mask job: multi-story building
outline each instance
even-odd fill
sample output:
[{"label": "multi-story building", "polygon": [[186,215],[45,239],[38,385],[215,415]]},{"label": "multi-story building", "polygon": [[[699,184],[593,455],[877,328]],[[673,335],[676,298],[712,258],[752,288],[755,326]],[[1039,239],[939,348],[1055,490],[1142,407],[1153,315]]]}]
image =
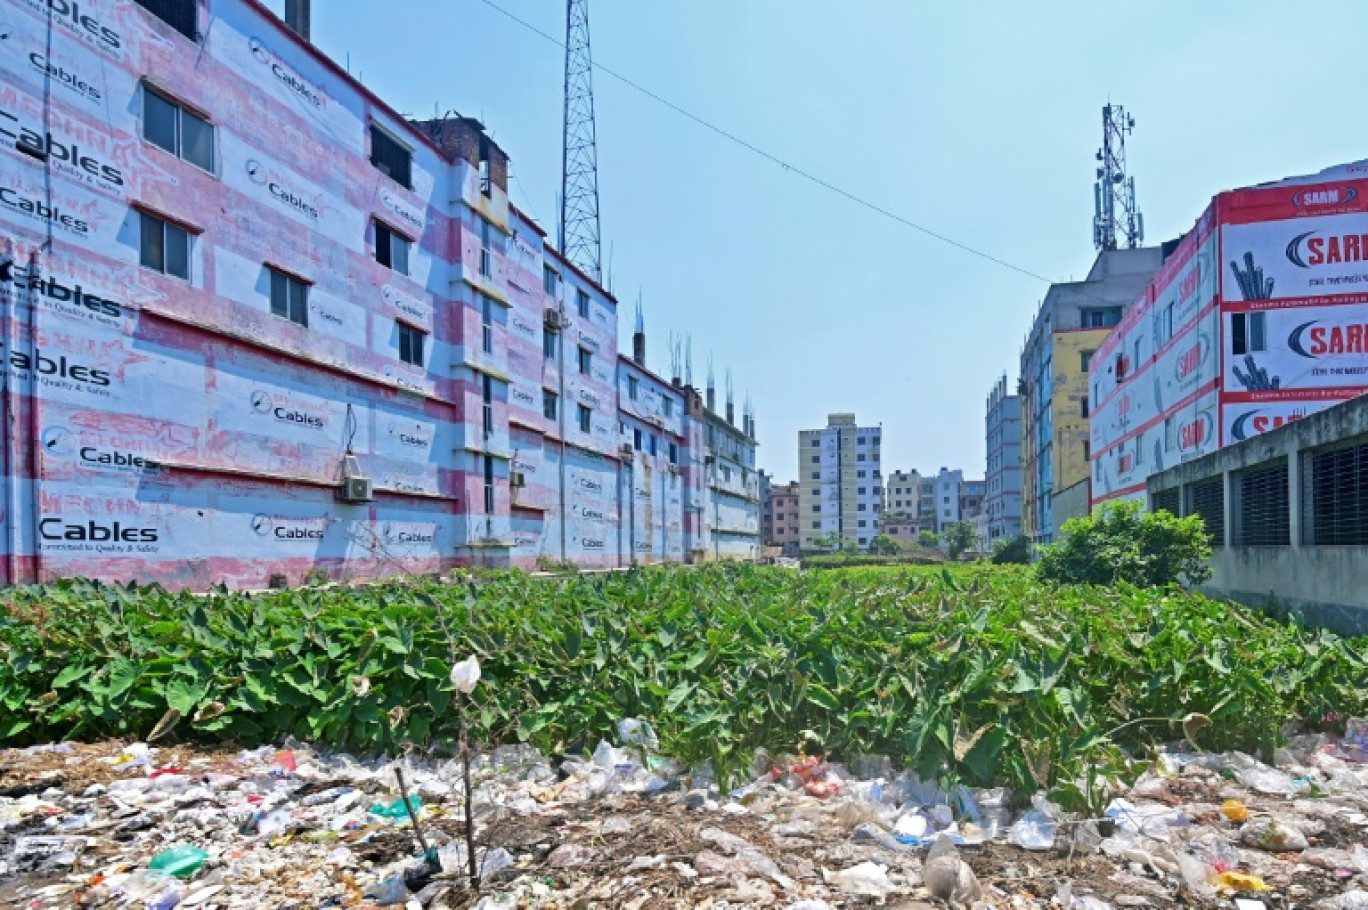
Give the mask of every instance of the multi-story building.
[{"label": "multi-story building", "polygon": [[[1368,182],[1363,161],[1309,175],[1218,194],[1147,285],[1115,331],[1099,346],[1091,375],[1093,502],[1144,498],[1147,478],[1168,468],[1368,392],[1368,303],[1362,290],[1368,271]],[[1240,489],[1192,487],[1204,501],[1183,504],[1183,513],[1218,514],[1225,496],[1259,501],[1259,508],[1285,506],[1254,471],[1231,475]]]},{"label": "multi-story building", "polygon": [[[0,427],[8,474],[0,582],[82,575],[203,588],[215,583],[254,585],[321,572],[340,578],[441,570],[456,565],[534,565],[542,558],[605,566],[707,553],[709,516],[725,512],[728,541],[759,509],[714,508],[731,494],[705,485],[704,410],[694,390],[660,382],[641,363],[617,357],[617,301],[548,246],[540,229],[507,201],[508,157],[475,120],[455,116],[421,122],[407,121],[308,42],[306,14],[289,28],[255,0],[177,0],[69,5],[0,0],[9,54],[0,57],[0,254],[10,420]],[[651,405],[618,395],[634,376]],[[729,447],[753,469],[754,443]],[[622,451],[641,429],[645,454]]]},{"label": "multi-story building", "polygon": [[768,532],[764,540],[765,546],[781,548],[784,555],[797,555],[800,545],[799,522],[799,485],[795,480],[783,485],[770,485],[768,494],[764,502],[764,511]]},{"label": "multi-story building", "polygon": [[801,548],[812,549],[823,539],[837,539],[853,546],[866,547],[879,532],[879,521],[884,498],[881,468],[881,427],[858,427],[853,413],[828,414],[828,426],[822,429],[799,431],[799,446]]},{"label": "multi-story building", "polygon": [[904,471],[893,471],[885,477],[883,514],[885,525],[908,520],[916,521],[920,514],[921,476],[916,470]]},{"label": "multi-story building", "polygon": [[980,516],[983,512],[983,508],[986,495],[986,480],[968,480],[961,483],[959,499],[959,520],[971,520]]},{"label": "multi-story building", "polygon": [[724,413],[713,411],[714,389],[709,385],[706,404],[699,414],[706,431],[705,471],[707,490],[706,539],[701,541],[695,557],[702,559],[756,559],[760,554],[760,482],[756,468],[756,449],[758,444],[754,437],[753,414],[743,413],[741,426],[736,426],[734,405],[729,396]]},{"label": "multi-story building", "polygon": [[1019,396],[1007,394],[1007,379],[1004,374],[995,385],[987,399],[985,426],[986,434],[986,490],[984,512],[986,518],[984,534],[985,545],[990,547],[999,540],[1011,540],[1021,534],[1021,400]]},{"label": "multi-story building", "polygon": [[932,504],[935,524],[934,529],[936,533],[943,533],[948,525],[961,520],[961,496],[964,483],[962,470],[952,470],[942,467],[934,478],[929,479],[932,492]]},{"label": "multi-story building", "polygon": [[1161,264],[1163,252],[1158,247],[1101,251],[1084,281],[1052,284],[1037,312],[1020,357],[1022,496],[1022,530],[1036,543],[1051,543],[1066,518],[1087,513],[1089,506],[1088,374],[1090,359]]}]

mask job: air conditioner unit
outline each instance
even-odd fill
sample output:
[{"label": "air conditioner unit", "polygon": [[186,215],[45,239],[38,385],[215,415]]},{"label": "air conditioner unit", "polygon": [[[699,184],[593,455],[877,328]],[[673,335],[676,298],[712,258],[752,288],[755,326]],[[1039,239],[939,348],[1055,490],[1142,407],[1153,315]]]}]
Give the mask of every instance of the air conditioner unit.
[{"label": "air conditioner unit", "polygon": [[709,465],[716,463],[716,456],[711,454],[707,454],[704,459],[704,464]]},{"label": "air conditioner unit", "polygon": [[680,473],[680,469],[678,465],[674,464],[668,464],[668,470],[671,475],[678,476]]},{"label": "air conditioner unit", "polygon": [[515,489],[526,487],[526,475],[522,472],[510,472],[510,477],[509,481],[510,487]]},{"label": "air conditioner unit", "polygon": [[347,455],[343,457],[342,468],[342,482],[337,495],[338,499],[344,502],[359,503],[373,501],[373,485],[371,479],[361,474],[358,459],[353,455]]},{"label": "air conditioner unit", "polygon": [[564,317],[558,310],[552,308],[545,310],[544,317],[544,324],[547,330],[554,332],[558,332],[568,324],[568,319]]}]

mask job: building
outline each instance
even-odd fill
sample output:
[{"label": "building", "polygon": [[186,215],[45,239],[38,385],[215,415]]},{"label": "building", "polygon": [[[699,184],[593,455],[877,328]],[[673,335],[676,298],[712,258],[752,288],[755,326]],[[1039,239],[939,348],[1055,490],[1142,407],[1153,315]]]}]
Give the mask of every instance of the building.
[{"label": "building", "polygon": [[879,522],[884,497],[881,470],[881,427],[858,427],[853,413],[828,414],[828,425],[822,429],[799,431],[799,463],[800,479],[801,548],[805,550],[822,546],[818,541],[836,539],[850,546],[866,548],[879,532]]},{"label": "building", "polygon": [[1148,477],[1174,466],[1368,392],[1368,308],[1362,290],[1368,246],[1368,166],[1362,162],[1217,195],[1140,294],[1124,320],[1100,347],[1091,377],[1093,504],[1120,499],[1144,500]]},{"label": "building", "polygon": [[308,42],[306,14],[289,28],[256,0],[195,0],[81,5],[82,16],[57,14],[59,5],[2,0],[9,54],[0,58],[0,129],[12,135],[0,148],[0,298],[6,308],[8,421],[0,430],[9,470],[0,583],[81,575],[202,589],[217,583],[252,586],[322,574],[341,579],[476,565],[533,567],[546,559],[596,567],[754,551],[758,507],[711,478],[715,464],[750,464],[735,482],[753,485],[754,441],[742,431],[708,449],[704,431],[714,427],[694,389],[654,377],[639,358],[619,359],[616,299],[551,248],[539,227],[507,201],[508,157],[475,120],[454,116],[419,122],[402,117]]},{"label": "building", "polygon": [[764,539],[765,546],[781,548],[783,555],[790,556],[797,555],[800,547],[799,514],[800,488],[798,482],[792,481],[786,484],[770,486],[768,495],[764,503],[764,513],[768,531]]},{"label": "building", "polygon": [[920,519],[921,477],[916,470],[891,472],[885,479],[885,487],[883,511],[885,525],[899,521]]},{"label": "building", "polygon": [[983,514],[987,486],[985,480],[969,480],[963,482],[960,488],[959,503],[959,520],[973,520]]},{"label": "building", "polygon": [[961,496],[964,483],[962,470],[951,471],[943,466],[936,476],[928,481],[932,490],[932,500],[934,520],[934,529],[937,534],[943,533],[948,525],[961,520]]},{"label": "building", "polygon": [[1039,307],[1021,354],[1018,393],[1022,400],[1021,413],[1022,529],[1035,543],[1050,543],[1066,518],[1087,513],[1089,506],[1089,405],[1087,380],[1090,359],[1161,264],[1160,248],[1140,248],[1101,251],[1084,281],[1052,284]]},{"label": "building", "polygon": [[1004,374],[995,385],[987,399],[985,425],[986,451],[986,490],[984,506],[984,544],[990,548],[999,540],[1011,540],[1022,533],[1021,508],[1021,397],[1007,394],[1007,378]]},{"label": "building", "polygon": [[1150,474],[1146,481],[1149,507],[1183,515],[1201,515],[1212,538],[1212,575],[1204,587],[1215,595],[1282,612],[1295,612],[1313,624],[1327,626],[1347,635],[1368,634],[1368,560],[1363,559],[1368,540],[1368,396],[1361,396],[1266,430],[1251,433],[1224,446]]},{"label": "building", "polygon": [[708,499],[704,520],[706,536],[695,555],[695,559],[757,559],[760,554],[760,482],[756,466],[756,447],[753,414],[743,413],[741,426],[736,426],[734,405],[729,393],[724,413],[714,411],[715,392],[710,382],[707,391],[706,404],[694,415],[701,420],[706,432],[705,472]]}]

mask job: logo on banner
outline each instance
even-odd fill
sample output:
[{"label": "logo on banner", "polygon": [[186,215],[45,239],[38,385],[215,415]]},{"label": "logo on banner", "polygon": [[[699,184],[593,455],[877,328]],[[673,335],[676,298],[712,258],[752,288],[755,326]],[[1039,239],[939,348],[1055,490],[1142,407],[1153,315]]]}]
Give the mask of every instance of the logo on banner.
[{"label": "logo on banner", "polygon": [[67,429],[60,427],[53,427],[44,431],[41,437],[41,442],[45,450],[61,456],[69,455],[74,451],[76,444],[75,436]]},{"label": "logo on banner", "polygon": [[382,187],[380,191],[380,197],[383,204],[392,212],[409,225],[421,231],[424,225],[423,220],[408,204],[387,187]]},{"label": "logo on banner", "polygon": [[0,285],[12,283],[18,288],[37,292],[56,308],[69,312],[76,307],[75,314],[100,319],[116,319],[122,316],[121,305],[117,303],[87,292],[78,284],[68,287],[62,284],[55,278],[43,278],[37,271],[21,266],[11,259],[0,260]]},{"label": "logo on banner", "polygon": [[389,430],[389,434],[396,437],[401,444],[416,448],[427,448],[432,441],[431,434],[424,435],[421,425],[416,425],[411,429],[396,429],[392,426]]},{"label": "logo on banner", "polygon": [[1349,234],[1321,237],[1314,231],[1298,234],[1287,244],[1286,257],[1295,265],[1303,269],[1317,266],[1368,261],[1368,234]]},{"label": "logo on banner", "polygon": [[[159,540],[158,529],[132,526],[117,521],[107,524],[94,519],[81,523],[64,523],[62,518],[50,517],[39,520],[39,533],[44,541],[62,541],[101,544],[136,543],[152,543]],[[78,547],[74,549],[92,549],[104,552],[104,547]]]},{"label": "logo on banner", "polygon": [[108,51],[117,51],[122,47],[120,33],[105,25],[95,16],[90,15],[88,7],[79,0],[25,0],[26,4],[41,16],[59,24],[68,31],[100,49]]},{"label": "logo on banner", "polygon": [[1288,347],[1300,356],[1312,359],[1326,355],[1363,354],[1368,346],[1368,324],[1354,323],[1343,326],[1338,325],[1324,326],[1312,321],[1299,325],[1288,336]]},{"label": "logo on banner", "polygon": [[111,383],[111,377],[107,371],[87,366],[72,360],[63,354],[54,358],[45,354],[40,350],[35,350],[31,357],[27,352],[10,351],[8,361],[13,368],[22,373],[33,371],[39,375],[45,385],[69,388],[94,387],[108,387]]},{"label": "logo on banner", "polygon": [[57,205],[49,206],[42,200],[31,198],[10,187],[0,187],[0,204],[22,216],[49,223],[55,227],[64,229],[78,236],[84,237],[89,234],[89,223],[66,212]]},{"label": "logo on banner", "polygon": [[1348,187],[1307,191],[1295,194],[1292,198],[1293,204],[1299,207],[1327,206],[1348,204],[1356,198],[1358,194],[1356,189]]},{"label": "logo on banner", "polygon": [[1178,355],[1178,360],[1175,366],[1175,379],[1180,383],[1184,383],[1196,376],[1208,358],[1212,347],[1209,337],[1206,333],[1198,333],[1196,341]]},{"label": "logo on banner", "polygon": [[250,405],[255,412],[270,415],[278,422],[313,429],[321,429],[326,425],[323,417],[296,407],[276,405],[269,393],[262,390],[254,390],[250,397]]},{"label": "logo on banner", "polygon": [[431,543],[435,542],[435,533],[406,529],[395,530],[390,522],[382,524],[381,537],[387,543],[410,544]]},{"label": "logo on banner", "polygon": [[21,153],[46,159],[53,170],[86,182],[113,189],[122,187],[126,184],[119,168],[93,155],[76,141],[62,142],[40,126],[32,127],[22,124],[18,117],[8,111],[0,109],[0,134],[10,146],[17,148]]},{"label": "logo on banner", "polygon": [[284,86],[297,96],[315,108],[322,108],[324,104],[324,97],[321,91],[312,86],[295,71],[280,61],[264,44],[260,39],[254,37],[249,40],[249,48],[252,55],[259,62],[269,67],[274,77]]},{"label": "logo on banner", "polygon": [[1193,420],[1182,424],[1178,427],[1178,440],[1180,452],[1187,453],[1205,446],[1213,437],[1214,423],[1209,413],[1203,413]]},{"label": "logo on banner", "polygon": [[286,187],[279,176],[255,159],[249,159],[245,164],[245,170],[251,182],[259,186],[265,186],[269,194],[280,203],[313,219],[318,219],[320,215],[318,205],[310,202],[301,194]]},{"label": "logo on banner", "polygon": [[250,519],[250,525],[254,533],[263,537],[270,537],[282,540],[322,540],[324,536],[323,528],[315,528],[304,525],[291,524],[283,523],[272,517],[263,513],[257,513]]},{"label": "logo on banner", "polygon": [[[34,50],[28,56],[30,67],[45,78],[49,78],[85,99],[94,102],[99,102],[103,97],[99,89],[88,83],[81,77],[52,62],[40,53]],[[0,25],[0,33],[4,27]]]},{"label": "logo on banner", "polygon": [[429,315],[426,309],[418,302],[406,296],[389,285],[383,285],[382,290],[382,299],[401,312],[415,319],[425,321]]},{"label": "logo on banner", "polygon": [[1303,418],[1306,410],[1300,409],[1287,416],[1276,416],[1266,415],[1257,410],[1248,412],[1240,415],[1231,423],[1231,435],[1234,440],[1244,440]]}]

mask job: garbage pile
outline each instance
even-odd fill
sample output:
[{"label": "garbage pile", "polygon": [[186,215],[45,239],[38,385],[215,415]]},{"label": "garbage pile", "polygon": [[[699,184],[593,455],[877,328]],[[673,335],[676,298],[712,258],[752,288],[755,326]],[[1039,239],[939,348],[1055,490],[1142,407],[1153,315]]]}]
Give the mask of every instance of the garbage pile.
[{"label": "garbage pile", "polygon": [[359,758],[294,742],[252,750],[135,743],[57,744],[0,751],[0,906],[20,908],[370,908],[510,910],[525,907],[773,907],[806,910],[862,906],[1059,908],[1074,910],[1182,905],[1262,910],[1368,910],[1368,721],[1349,721],[1347,735],[1295,735],[1269,766],[1243,753],[1207,754],[1172,746],[1130,787],[1092,818],[1064,812],[1041,792],[1024,801],[1006,790],[943,789],[875,755],[836,765],[811,756],[757,756],[749,783],[723,790],[707,767],[688,769],[658,755],[650,724],[629,719],[589,756],[546,756],[522,744],[472,756],[476,888],[470,881],[461,762],[449,755]]}]

